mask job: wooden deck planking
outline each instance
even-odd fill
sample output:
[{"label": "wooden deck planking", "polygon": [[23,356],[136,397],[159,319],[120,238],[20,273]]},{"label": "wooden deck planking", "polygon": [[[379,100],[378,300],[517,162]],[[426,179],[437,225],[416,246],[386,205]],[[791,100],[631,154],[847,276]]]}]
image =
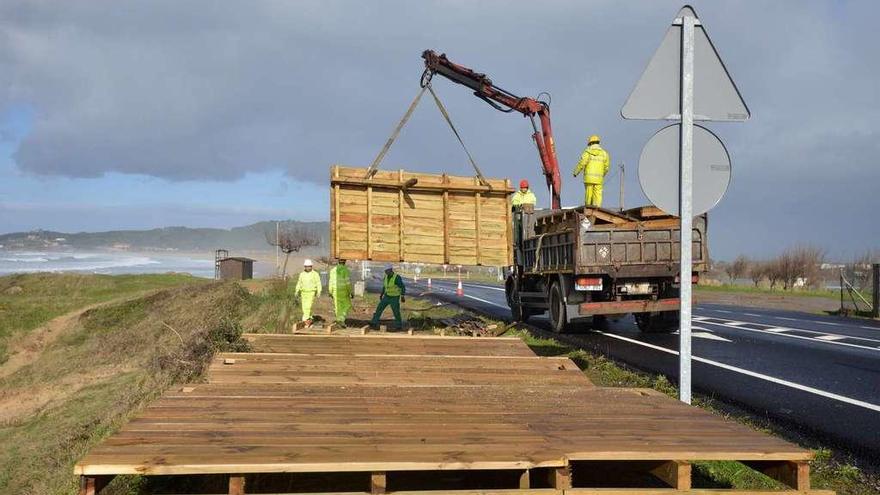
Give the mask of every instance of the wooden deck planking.
[{"label": "wooden deck planking", "polygon": [[258,334],[246,334],[242,336],[247,340],[255,352],[276,353],[332,354],[355,355],[361,354],[368,355],[436,355],[459,356],[508,356],[535,357],[534,353],[519,338],[498,338],[482,339],[478,346],[469,340],[456,337],[388,336],[371,335],[352,337],[333,337],[337,340],[328,341],[322,336],[316,337]]},{"label": "wooden deck planking", "polygon": [[[555,481],[564,485],[570,461],[658,461],[662,469],[686,465],[688,460],[725,460],[758,461],[756,465],[773,466],[810,459],[810,452],[677,401],[650,389],[595,388],[567,358],[538,358],[518,339],[492,339],[385,336],[245,336],[258,352],[219,354],[209,367],[209,382],[171,389],[77,463],[76,472],[82,475],[141,474],[212,474],[292,472],[367,472],[374,473],[474,469],[512,469],[557,468]],[[667,478],[689,481],[685,471],[663,472]],[[235,364],[222,364],[230,357]]]}]

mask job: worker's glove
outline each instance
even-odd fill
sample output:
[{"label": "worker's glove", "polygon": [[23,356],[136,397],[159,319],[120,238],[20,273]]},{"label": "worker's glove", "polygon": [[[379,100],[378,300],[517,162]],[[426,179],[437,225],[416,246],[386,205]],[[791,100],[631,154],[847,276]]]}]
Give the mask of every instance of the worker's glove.
[{"label": "worker's glove", "polygon": [[402,295],[400,299],[401,303],[405,303],[406,299],[405,300],[405,296]]}]

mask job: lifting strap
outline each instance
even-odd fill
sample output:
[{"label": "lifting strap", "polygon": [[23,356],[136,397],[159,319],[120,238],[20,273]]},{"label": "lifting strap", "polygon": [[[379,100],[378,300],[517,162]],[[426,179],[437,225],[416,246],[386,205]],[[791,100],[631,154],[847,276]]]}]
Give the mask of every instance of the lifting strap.
[{"label": "lifting strap", "polygon": [[438,108],[462,147],[482,184],[491,187],[488,182],[484,177],[465,145],[457,130],[451,120],[450,116],[442,103],[430,84],[425,85],[430,92]]},{"label": "lifting strap", "polygon": [[426,89],[430,91],[437,106],[444,118],[461,145],[475,171],[478,178],[482,184],[491,188],[491,186],[485,178],[476,163],[451,120],[449,114],[429,83],[423,86],[412,102],[404,115],[380,152],[369,167],[363,179],[370,179],[377,169],[379,165],[398,136],[400,132],[410,118]]},{"label": "lifting strap", "polygon": [[404,115],[380,152],[370,166],[363,179],[369,179],[376,171],[380,163],[390,148],[402,129],[409,119],[419,102],[425,91],[426,87],[422,87],[420,91],[416,96],[412,102]]}]

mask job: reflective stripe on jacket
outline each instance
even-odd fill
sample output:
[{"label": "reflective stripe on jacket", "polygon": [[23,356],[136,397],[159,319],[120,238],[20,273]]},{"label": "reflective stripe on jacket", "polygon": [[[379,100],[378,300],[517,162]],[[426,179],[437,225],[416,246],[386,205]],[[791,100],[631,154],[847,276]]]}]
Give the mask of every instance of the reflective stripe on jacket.
[{"label": "reflective stripe on jacket", "polygon": [[393,273],[390,277],[387,274],[384,278],[383,284],[384,290],[384,295],[392,297],[400,296],[402,292],[400,287],[397,285],[399,276],[397,273]]},{"label": "reflective stripe on jacket", "polygon": [[596,143],[587,147],[584,151],[573,175],[578,176],[583,170],[584,174],[584,183],[589,184],[602,184],[604,181],[604,177],[608,172],[610,168],[610,155]]}]

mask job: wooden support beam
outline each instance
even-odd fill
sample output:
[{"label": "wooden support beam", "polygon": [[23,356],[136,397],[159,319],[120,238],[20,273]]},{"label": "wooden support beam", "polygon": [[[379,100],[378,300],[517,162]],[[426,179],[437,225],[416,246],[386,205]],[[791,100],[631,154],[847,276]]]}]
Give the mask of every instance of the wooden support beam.
[{"label": "wooden support beam", "polygon": [[115,475],[96,475],[92,476],[80,476],[80,486],[79,495],[97,495],[111,482]]},{"label": "wooden support beam", "polygon": [[228,485],[228,495],[245,495],[245,477],[242,475],[230,475]]},{"label": "wooden support beam", "polygon": [[802,491],[810,490],[810,476],[809,463],[805,461],[744,461],[743,464],[764,474],[795,490]]},{"label": "wooden support beam", "polygon": [[[475,195],[475,238],[476,242],[475,244],[476,264],[481,266],[481,222],[482,218],[481,213],[481,195],[478,191]],[[475,176],[475,181],[479,181],[478,180]]]},{"label": "wooden support beam", "polygon": [[[334,218],[335,222],[334,228],[331,232],[331,256],[338,258],[339,252],[339,239],[340,217],[340,187],[338,183],[333,186],[333,193],[332,204],[333,210],[332,214]],[[333,178],[339,178],[339,166],[333,166]]]},{"label": "wooden support beam", "polygon": [[561,489],[568,489],[572,487],[571,482],[571,470],[570,466],[565,466],[563,467],[553,468],[550,472],[550,484],[552,488]]},{"label": "wooden support beam", "polygon": [[[414,178],[405,183],[403,187],[398,192],[398,243],[399,261],[405,261],[404,248],[404,189],[413,181],[418,181]],[[398,172],[399,181],[403,182],[404,172],[401,168]]]},{"label": "wooden support beam", "polygon": [[[512,244],[514,239],[513,234],[512,218],[511,217],[512,211],[511,196],[508,195],[507,198],[505,210],[505,221],[506,225],[508,242]],[[507,248],[507,264],[508,266],[513,264],[513,249]],[[510,179],[505,179],[505,189],[509,190],[511,187]]]},{"label": "wooden support beam", "polygon": [[691,490],[691,464],[686,461],[667,461],[659,464],[653,467],[649,470],[651,474],[668,484],[670,487],[681,490]]},{"label": "wooden support beam", "polygon": [[[444,181],[440,184],[425,182],[420,182],[415,178],[409,180],[405,182],[399,180],[377,179],[338,178],[333,178],[331,182],[334,185],[365,186],[363,185],[380,187],[390,189],[402,189],[426,191],[482,192],[493,193],[498,193],[499,191],[489,186],[460,184],[453,184],[448,181]],[[513,191],[500,191],[508,193]]]},{"label": "wooden support beam", "polygon": [[370,489],[370,493],[374,495],[381,495],[386,493],[387,487],[387,476],[385,472],[371,472]]},{"label": "wooden support beam", "polygon": [[530,474],[530,470],[525,468],[521,474],[519,480],[519,489],[531,489]]},{"label": "wooden support beam", "polygon": [[366,207],[367,221],[367,234],[366,238],[367,242],[367,259],[372,259],[373,250],[372,229],[372,187],[367,187],[367,203]]},{"label": "wooden support beam", "polygon": [[[448,227],[449,221],[449,199],[448,190],[444,190],[443,193],[443,260],[444,264],[449,264],[449,231]],[[443,182],[444,184],[448,183],[448,176],[443,173]]]}]

